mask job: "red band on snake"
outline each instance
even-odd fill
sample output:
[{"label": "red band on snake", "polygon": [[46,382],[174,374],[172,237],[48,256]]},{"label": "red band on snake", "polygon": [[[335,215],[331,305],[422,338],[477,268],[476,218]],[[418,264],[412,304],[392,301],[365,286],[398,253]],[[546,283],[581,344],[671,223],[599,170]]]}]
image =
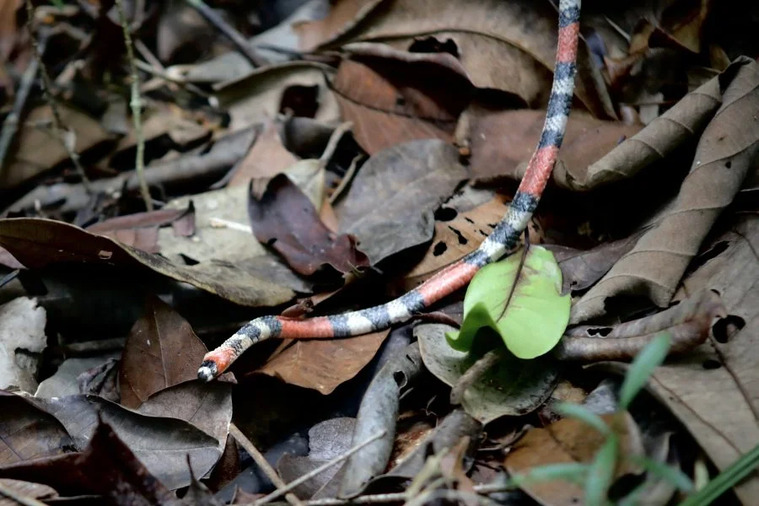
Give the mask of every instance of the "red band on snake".
[{"label": "red band on snake", "polygon": [[537,205],[555,164],[565,131],[573,95],[579,30],[580,0],[560,0],[557,51],[553,82],[544,125],[538,145],[529,163],[524,176],[505,216],[479,248],[433,276],[420,286],[400,297],[385,304],[362,310],[337,315],[302,319],[295,319],[278,316],[266,316],[257,318],[248,323],[216,349],[206,354],[198,372],[199,379],[209,381],[224,372],[236,358],[256,342],[273,337],[286,338],[321,338],[355,336],[384,329],[396,323],[403,322],[446,296],[467,285],[474,275],[481,267],[506,255],[515,248]]}]

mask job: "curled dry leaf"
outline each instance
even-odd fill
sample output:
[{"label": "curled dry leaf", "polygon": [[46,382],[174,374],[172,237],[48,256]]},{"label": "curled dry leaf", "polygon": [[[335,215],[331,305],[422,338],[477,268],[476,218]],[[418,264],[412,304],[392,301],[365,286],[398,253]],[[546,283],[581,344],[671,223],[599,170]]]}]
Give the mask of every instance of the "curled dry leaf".
[{"label": "curled dry leaf", "polygon": [[392,451],[401,390],[407,388],[414,383],[423,369],[418,344],[413,343],[397,354],[378,371],[365,393],[360,405],[353,434],[352,446],[358,445],[377,435],[382,430],[386,431],[384,436],[366,446],[352,455],[345,464],[340,489],[339,496],[345,498],[353,497],[361,493],[370,480],[382,473],[387,466]]},{"label": "curled dry leaf", "polygon": [[267,244],[280,253],[294,270],[300,274],[311,275],[327,264],[342,273],[350,272],[356,269],[369,266],[369,261],[365,254],[357,249],[355,238],[347,234],[334,235],[321,221],[312,203],[286,175],[280,174],[270,180],[260,200],[251,194],[248,203],[248,209],[254,234],[260,242]]},{"label": "curled dry leaf", "polygon": [[576,327],[567,332],[554,351],[555,356],[563,360],[597,361],[602,360],[632,360],[658,333],[667,332],[671,337],[670,354],[682,354],[705,342],[716,318],[725,317],[726,313],[720,297],[713,291],[707,290],[693,296],[666,310],[651,316],[624,323],[612,328],[595,326]]},{"label": "curled dry leaf", "polygon": [[[590,463],[605,441],[607,437],[582,421],[572,418],[566,418],[551,424],[544,428],[535,428],[528,430],[507,455],[504,465],[510,473],[526,473],[536,467],[552,464],[569,463]],[[529,483],[521,488],[541,504],[562,505],[570,506],[583,503],[584,493],[582,487],[572,483],[557,480]],[[600,416],[618,437],[621,447],[619,453],[625,457],[644,456],[645,454],[639,429],[630,414],[625,411]],[[617,477],[637,470],[628,463],[619,465],[615,471]]]},{"label": "curled dry leaf", "polygon": [[[530,110],[490,111],[476,107],[470,107],[462,118],[461,128],[457,134],[458,142],[467,144],[472,152],[470,163],[474,178],[487,180],[504,177],[521,180],[526,165],[538,141],[545,119],[545,111]],[[625,139],[634,135],[640,130],[640,126],[601,120],[573,112],[567,124],[567,130],[557,164],[552,174],[555,183],[575,190],[578,183],[587,180],[586,169]]]},{"label": "curled dry leaf", "polygon": [[664,114],[654,120],[638,133],[618,146],[603,157],[588,166],[584,177],[576,178],[567,177],[563,183],[570,189],[585,191],[597,186],[633,176],[642,169],[664,158],[686,142],[701,134],[706,126],[722,103],[722,94],[742,65],[739,60],[719,76],[715,77],[684,97]]},{"label": "curled dry leaf", "polygon": [[270,359],[256,372],[280,378],[287,383],[316,390],[325,395],[329,394],[341,384],[355,376],[375,355],[389,333],[389,329],[382,331],[344,339],[314,340],[297,340],[292,345]]},{"label": "curled dry leaf", "polygon": [[702,241],[723,209],[730,204],[740,187],[759,149],[759,63],[741,58],[742,63],[723,96],[723,103],[703,133],[697,149],[691,171],[682,183],[679,194],[672,206],[662,212],[653,226],[638,241],[635,247],[618,261],[600,282],[593,287],[573,308],[571,323],[578,323],[604,314],[607,299],[621,295],[645,296],[658,306],[662,307],[668,304],[689,262],[697,252]]},{"label": "curled dry leaf", "polygon": [[467,170],[458,163],[458,152],[454,147],[439,140],[420,140],[399,145],[386,149],[370,158],[363,166],[353,182],[349,193],[335,208],[342,232],[354,235],[359,239],[359,246],[367,255],[373,265],[393,254],[403,250],[429,241],[435,228],[432,213],[454,190],[467,175]]},{"label": "curled dry leaf", "polygon": [[0,220],[0,244],[29,268],[40,268],[48,265],[63,264],[70,262],[131,267],[143,266],[170,278],[185,282],[242,305],[274,305],[284,303],[293,297],[293,292],[289,289],[258,277],[232,265],[222,263],[188,266],[172,262],[162,256],[148,253],[117,243],[111,239],[92,234],[72,225],[47,219],[16,218]]},{"label": "curled dry leaf", "polygon": [[201,362],[207,350],[204,344],[195,334],[187,321],[166,304],[156,297],[151,297],[147,300],[145,315],[135,323],[127,338],[121,362],[119,381],[121,393],[121,403],[128,408],[136,408],[157,392],[186,381],[196,380],[197,374],[197,365]]},{"label": "curled dry leaf", "polygon": [[354,124],[354,134],[357,141],[370,155],[401,143],[419,139],[439,139],[451,142],[458,116],[468,103],[472,90],[472,86],[459,63],[452,55],[445,53],[422,54],[399,51],[385,45],[361,43],[347,46],[351,57],[342,61],[333,82],[333,86],[343,117]]},{"label": "curled dry leaf", "polygon": [[[714,239],[696,260],[698,267],[687,276],[677,294],[677,298],[703,290],[718,290],[729,315],[714,326],[712,338],[692,352],[678,359],[668,361],[654,371],[649,387],[688,429],[719,470],[724,470],[759,442],[759,428],[756,414],[759,410],[759,385],[756,366],[759,361],[759,350],[756,345],[756,337],[759,333],[759,257],[759,221],[756,214],[741,214],[730,220],[729,228]],[[759,493],[759,479],[755,472],[733,489],[744,504],[752,504]]]}]

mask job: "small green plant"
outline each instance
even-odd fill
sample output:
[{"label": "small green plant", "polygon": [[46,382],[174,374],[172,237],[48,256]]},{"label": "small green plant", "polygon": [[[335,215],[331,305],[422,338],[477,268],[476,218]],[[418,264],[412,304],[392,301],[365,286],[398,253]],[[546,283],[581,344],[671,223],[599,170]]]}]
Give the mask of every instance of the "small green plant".
[{"label": "small green plant", "polygon": [[541,246],[530,246],[520,254],[515,254],[499,262],[487,265],[476,274],[470,283],[464,299],[464,317],[460,330],[446,334],[449,345],[459,351],[469,351],[472,347],[475,336],[480,329],[488,327],[497,332],[510,352],[520,359],[531,359],[542,355],[554,348],[561,338],[569,320],[571,300],[569,295],[561,295],[562,273],[552,253]]},{"label": "small green plant", "polygon": [[[628,458],[621,455],[619,437],[603,419],[583,406],[575,404],[562,404],[557,407],[557,411],[564,416],[576,419],[586,424],[605,436],[605,440],[591,462],[552,465],[537,467],[524,475],[512,477],[512,482],[516,487],[533,482],[561,479],[581,485],[584,489],[586,505],[599,506],[609,504],[608,491],[613,482],[614,472],[620,458]],[[668,333],[661,333],[652,340],[637,356],[630,366],[620,389],[618,405],[620,412],[627,410],[634,399],[643,388],[653,372],[663,361],[667,355],[670,345],[670,337]],[[647,471],[669,482],[683,492],[690,492],[693,488],[693,482],[679,470],[650,459],[637,457],[633,462]],[[616,504],[627,506],[635,504],[641,489],[636,489]]]}]

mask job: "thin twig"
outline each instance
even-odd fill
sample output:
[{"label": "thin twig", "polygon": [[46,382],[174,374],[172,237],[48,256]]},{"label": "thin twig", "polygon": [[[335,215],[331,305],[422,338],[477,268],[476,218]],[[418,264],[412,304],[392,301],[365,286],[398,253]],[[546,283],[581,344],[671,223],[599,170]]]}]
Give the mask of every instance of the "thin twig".
[{"label": "thin twig", "polygon": [[245,38],[212,9],[205,4],[202,0],[186,0],[188,4],[197,10],[206,20],[220,31],[224,35],[231,40],[235,46],[249,62],[255,68],[266,65],[266,61],[256,53]]},{"label": "thin twig", "polygon": [[[36,37],[34,31],[35,8],[30,0],[26,0],[25,5],[28,19],[26,25],[31,39],[34,57],[38,64],[40,75],[42,79],[42,87],[44,98],[50,106],[52,114],[52,122],[54,134],[63,145],[76,170],[79,175],[86,190],[90,193],[89,181],[79,159],[79,156],[75,149],[75,142],[69,143],[63,133],[64,128],[58,107],[57,101],[53,93],[52,81],[42,60],[42,53]],[[46,37],[41,34],[40,38]]]},{"label": "thin twig", "polygon": [[337,146],[344,134],[352,128],[352,122],[344,122],[337,126],[331,135],[327,145],[324,150],[322,155],[319,160],[319,163],[322,168],[326,166],[329,161],[332,157]]},{"label": "thin twig", "polygon": [[4,497],[22,506],[44,506],[46,504],[34,498],[23,496],[19,494],[15,491],[2,483],[0,483],[0,496]]},{"label": "thin twig", "polygon": [[450,394],[450,400],[451,404],[456,405],[461,404],[465,391],[478,381],[485,373],[501,360],[502,356],[502,350],[498,348],[489,351],[474,363],[470,368],[465,371],[452,388]]},{"label": "thin twig", "polygon": [[[38,71],[41,59],[35,57],[28,65],[22,77],[12,111],[6,117],[3,123],[2,133],[0,131],[0,170],[4,165],[5,157],[18,129],[19,122],[35,77]],[[38,52],[44,54],[47,44],[49,31],[42,32],[37,43]]]},{"label": "thin twig", "polygon": [[136,154],[135,167],[138,179],[140,183],[140,191],[147,210],[152,212],[153,208],[153,204],[145,178],[144,169],[144,157],[145,141],[142,127],[141,112],[142,104],[139,87],[140,86],[133,46],[129,25],[124,8],[122,0],[115,0],[118,11],[120,24],[121,24],[127,52],[128,63],[130,68],[131,90],[130,107],[131,105],[133,123],[136,141]]},{"label": "thin twig", "polygon": [[365,441],[353,447],[346,453],[331,460],[296,479],[290,482],[285,486],[278,489],[264,497],[258,500],[253,504],[260,506],[267,503],[285,493],[293,489],[329,468],[345,460],[364,447],[382,437],[386,434],[387,430],[382,430]]},{"label": "thin twig", "polygon": [[[377,504],[395,502],[404,502],[409,499],[405,492],[396,493],[376,494],[360,496],[348,499],[328,498],[305,501],[305,506],[345,506],[353,504]],[[474,486],[474,491],[484,495],[509,491],[515,488],[507,484],[480,484]]]},{"label": "thin twig", "polygon": [[[285,482],[281,478],[268,462],[263,455],[247,437],[239,430],[234,423],[231,423],[229,429],[230,433],[239,444],[249,453],[256,463],[263,471],[273,484],[279,489],[286,486]],[[293,493],[287,493],[284,498],[294,506],[303,506],[303,502]]]}]

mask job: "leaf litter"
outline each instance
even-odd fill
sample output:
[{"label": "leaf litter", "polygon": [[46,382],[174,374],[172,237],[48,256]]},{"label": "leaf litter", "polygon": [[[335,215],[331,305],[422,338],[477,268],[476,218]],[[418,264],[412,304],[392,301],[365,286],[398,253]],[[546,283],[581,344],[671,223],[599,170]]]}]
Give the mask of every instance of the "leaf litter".
[{"label": "leaf litter", "polygon": [[[129,4],[145,122],[137,133],[127,108],[131,99],[121,29],[112,3],[37,5],[30,33],[22,1],[0,8],[0,114],[1,120],[0,314],[6,358],[0,483],[24,499],[69,500],[85,495],[113,504],[221,504],[259,500],[282,481],[250,460],[254,444],[289,483],[315,470],[286,500],[352,498],[406,490],[397,500],[417,504],[442,496],[473,504],[477,494],[503,492],[510,473],[539,472],[545,463],[608,465],[615,449],[594,429],[556,408],[557,399],[570,398],[594,410],[615,435],[618,450],[696,478],[695,468],[724,470],[759,442],[755,401],[755,203],[757,134],[756,63],[748,57],[759,55],[751,13],[710,4],[585,6],[574,109],[545,200],[530,224],[528,241],[554,252],[564,281],[555,291],[572,300],[571,324],[551,352],[527,361],[510,356],[501,339],[480,330],[467,352],[453,350],[444,338],[462,319],[462,292],[438,303],[426,322],[354,338],[262,343],[246,354],[226,380],[207,385],[194,380],[201,357],[252,317],[288,310],[290,317],[328,314],[380,304],[404,292],[474,250],[503,216],[543,123],[556,43],[556,10],[551,3],[376,0],[251,3],[210,2],[215,18],[181,3]],[[683,488],[654,468],[619,461],[597,484],[524,483],[508,494],[563,505],[608,488],[620,500],[636,481],[639,501],[662,505],[685,498]],[[618,375],[640,351],[664,333],[672,343],[671,356],[653,372],[642,399],[617,412]],[[139,198],[135,158],[143,137],[153,212]],[[29,33],[37,37],[56,101],[43,96]],[[754,474],[730,491],[733,501],[751,505],[759,482]],[[503,292],[485,282],[485,298],[505,301]],[[60,133],[51,123],[55,107],[63,125]],[[542,331],[533,344],[557,339]]]}]

